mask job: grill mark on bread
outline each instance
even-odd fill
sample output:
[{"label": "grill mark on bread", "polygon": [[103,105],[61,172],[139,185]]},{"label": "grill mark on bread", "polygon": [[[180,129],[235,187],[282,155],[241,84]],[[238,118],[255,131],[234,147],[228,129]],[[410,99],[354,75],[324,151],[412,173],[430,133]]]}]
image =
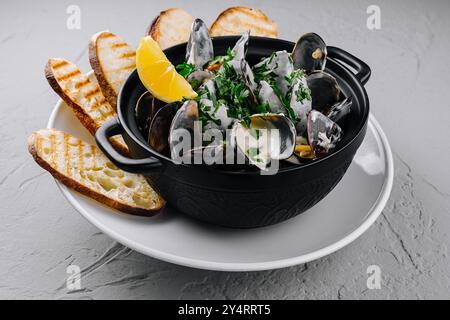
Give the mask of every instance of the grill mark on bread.
[{"label": "grill mark on bread", "polygon": [[115,111],[111,109],[112,110],[109,110],[105,117],[107,117],[107,119],[108,119],[115,116],[116,114],[116,112]]},{"label": "grill mark on bread", "polygon": [[[111,102],[107,100],[104,94],[95,80],[84,74],[78,69],[76,65],[67,60],[67,65],[59,71],[55,71],[52,66],[57,64],[63,61],[63,59],[49,59],[45,71],[46,77],[50,85],[53,89],[66,103],[72,110],[82,125],[88,129],[91,134],[95,134],[96,130],[106,121],[115,115],[115,110]],[[123,154],[127,154],[129,151],[127,146],[122,141],[118,141],[114,146]]]},{"label": "grill mark on bread", "polygon": [[71,169],[70,160],[69,147],[70,149],[69,142],[69,135],[65,133],[64,134],[63,136],[64,140],[64,157],[66,164],[66,174],[69,176],[71,176]]},{"label": "grill mark on bread", "polygon": [[95,95],[96,95],[100,92],[100,88],[97,86],[96,88],[86,93],[85,98],[88,99],[89,99]]},{"label": "grill mark on bread", "polygon": [[[117,99],[121,86],[135,67],[135,58],[136,54],[134,50],[122,37],[107,31],[104,31],[92,36],[89,47],[89,59],[91,66],[95,73],[100,88],[102,93],[105,97],[111,107],[115,110],[117,109]],[[121,81],[116,83],[117,79]]]},{"label": "grill mark on bread", "polygon": [[102,34],[101,38],[105,39],[115,37],[115,35],[111,33],[105,33],[103,34]]},{"label": "grill mark on bread", "polygon": [[91,110],[97,110],[103,105],[98,101],[97,101],[91,106]]},{"label": "grill mark on bread", "polygon": [[78,156],[79,164],[80,176],[82,181],[85,180],[84,164],[83,157],[83,146],[81,140],[78,140],[77,146],[78,148]]},{"label": "grill mark on bread", "polygon": [[87,79],[81,82],[76,83],[75,88],[78,89],[82,88],[91,83],[90,79],[88,77]]},{"label": "grill mark on bread", "polygon": [[137,54],[133,51],[129,52],[127,52],[122,54],[121,56],[120,54],[120,58],[130,58],[135,56]]},{"label": "grill mark on bread", "polygon": [[[69,188],[110,207],[131,214],[149,216],[154,214],[164,207],[165,201],[159,197],[149,184],[142,176],[123,172],[113,166],[97,147],[55,129],[45,129],[34,133],[28,138],[28,149],[36,162],[56,179]],[[70,160],[70,165],[66,167],[65,163]],[[59,165],[59,169],[52,164],[53,162]],[[132,181],[132,185],[127,184],[128,179]],[[52,161],[52,157],[56,157],[56,161]],[[93,162],[95,167],[90,169]],[[52,139],[54,144],[52,148]]]},{"label": "grill mark on bread", "polygon": [[114,49],[122,47],[125,47],[129,45],[126,43],[116,43],[114,44],[113,44],[109,47],[113,49]]},{"label": "grill mark on bread", "polygon": [[50,135],[51,151],[51,162],[52,166],[56,169],[58,169],[57,163],[56,160],[56,155],[57,151],[56,146],[56,137],[54,133],[52,131]]},{"label": "grill mark on bread", "polygon": [[129,70],[134,69],[136,68],[136,64],[134,63],[131,65],[125,66],[120,70]]},{"label": "grill mark on bread", "polygon": [[96,164],[97,166],[96,161],[96,151],[94,146],[93,145],[89,146],[91,147],[91,153],[93,161],[92,162],[92,174],[94,181],[96,178]]},{"label": "grill mark on bread", "polygon": [[56,80],[59,82],[64,81],[68,79],[77,75],[81,74],[81,71],[79,70],[75,70],[71,72],[64,75],[63,75]]},{"label": "grill mark on bread", "polygon": [[114,116],[116,114],[114,110],[110,108],[108,108],[107,112],[103,112],[100,110],[99,109],[105,104],[101,104],[95,109],[100,111],[101,116],[104,120],[105,121],[109,119]]},{"label": "grill mark on bread", "polygon": [[64,66],[68,65],[68,62],[64,60],[62,61],[61,61],[57,63],[54,64],[53,67],[54,70],[57,70],[63,67]]},{"label": "grill mark on bread", "polygon": [[102,97],[102,99],[98,101],[97,101],[91,106],[91,110],[97,110],[101,108],[102,106],[106,105],[108,109],[109,110],[107,115],[103,117],[107,118],[111,115],[114,115],[115,113],[115,111],[110,106],[104,97]]}]

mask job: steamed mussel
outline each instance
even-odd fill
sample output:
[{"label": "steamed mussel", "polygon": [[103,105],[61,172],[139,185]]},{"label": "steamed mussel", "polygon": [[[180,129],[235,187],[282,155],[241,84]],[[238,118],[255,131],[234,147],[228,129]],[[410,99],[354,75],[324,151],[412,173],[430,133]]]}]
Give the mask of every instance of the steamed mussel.
[{"label": "steamed mussel", "polygon": [[340,98],[341,90],[335,78],[331,75],[323,71],[315,71],[307,76],[307,85],[311,93],[312,101],[312,105],[313,109],[317,110],[323,113],[325,113],[330,110],[332,106],[339,102]]},{"label": "steamed mussel", "polygon": [[318,70],[322,71],[325,69],[327,54],[327,48],[325,43],[323,39],[318,35],[314,33],[307,33],[300,38],[297,42],[292,53],[292,57],[294,61],[294,65],[295,69],[301,69],[308,73],[314,71]]},{"label": "steamed mussel", "polygon": [[[335,78],[325,71],[327,52],[326,44],[321,37],[313,33],[306,34],[299,39],[292,52],[282,51],[275,52],[251,67],[246,59],[248,45],[251,40],[249,32],[243,34],[234,47],[229,49],[225,55],[214,56],[213,44],[206,26],[202,20],[195,19],[187,47],[186,62],[176,67],[198,94],[196,99],[168,104],[163,107],[152,107],[150,112],[144,115],[147,123],[140,126],[148,132],[150,145],[158,152],[176,158],[208,153],[225,164],[225,157],[219,154],[230,148],[243,158],[245,163],[265,171],[272,161],[284,161],[288,163],[301,164],[325,156],[334,150],[342,139],[344,132],[340,124],[351,111],[352,101],[351,97],[345,97]],[[143,96],[141,104],[151,106],[154,101],[150,96]]]}]

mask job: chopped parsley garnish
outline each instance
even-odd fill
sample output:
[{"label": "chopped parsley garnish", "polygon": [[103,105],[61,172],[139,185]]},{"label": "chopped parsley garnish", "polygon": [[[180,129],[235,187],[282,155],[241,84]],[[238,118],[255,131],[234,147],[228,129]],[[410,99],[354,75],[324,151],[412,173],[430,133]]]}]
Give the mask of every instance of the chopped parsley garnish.
[{"label": "chopped parsley garnish", "polygon": [[218,119],[213,118],[211,115],[211,106],[208,106],[203,103],[200,100],[198,104],[199,106],[199,119],[202,123],[202,126],[204,126],[209,122],[211,121],[212,122],[219,126],[221,125],[221,121]]},{"label": "chopped parsley garnish", "polygon": [[[300,84],[298,89],[296,93],[297,99],[296,97],[297,102],[302,102],[305,100],[312,100],[311,93],[310,89],[302,84]],[[296,70],[288,77],[286,77],[291,89],[290,91],[292,91],[292,87],[295,85],[295,81],[301,81],[301,79],[306,76],[302,70]],[[290,99],[291,92],[289,92],[289,101]]]},{"label": "chopped parsley garnish", "polygon": [[187,78],[191,73],[195,71],[195,69],[196,69],[194,65],[187,63],[183,63],[176,66],[176,70],[177,70],[179,74],[185,78]]},{"label": "chopped parsley garnish", "polygon": [[232,60],[234,56],[233,55],[231,48],[228,48],[227,50],[227,54],[223,56],[218,56],[214,57],[214,59],[209,62],[208,65],[211,66],[218,64],[222,65],[224,62],[228,62]]},{"label": "chopped parsley garnish", "polygon": [[228,116],[233,118],[240,119],[250,116],[250,106],[248,101],[249,91],[246,86],[242,77],[236,74],[235,70],[229,65],[227,61],[224,61],[220,73],[219,71],[214,79],[215,86],[217,90],[216,94],[228,108]]},{"label": "chopped parsley garnish", "polygon": [[297,115],[295,111],[293,109],[290,104],[289,93],[285,96],[282,93],[279,88],[275,85],[271,85],[273,90],[280,100],[285,108],[288,114],[288,116],[291,120],[296,121],[297,119]]},{"label": "chopped parsley garnish", "polygon": [[255,113],[262,114],[270,112],[270,107],[268,103],[263,103],[255,106],[254,109]]},{"label": "chopped parsley garnish", "polygon": [[[236,66],[232,50],[228,48],[226,55],[216,57],[207,64],[206,68],[215,74],[212,79],[213,87],[209,84],[207,86],[196,80],[191,80],[191,85],[198,94],[196,100],[199,104],[200,114],[200,118],[204,125],[212,122],[220,126],[220,120],[215,119],[215,115],[221,106],[226,106],[228,117],[237,120],[242,121],[243,125],[249,127],[251,123],[250,116],[253,114],[262,114],[269,113],[271,109],[269,103],[262,103],[257,97],[258,89],[254,90],[248,87],[249,79],[247,73],[243,76],[247,77],[247,84],[242,75],[235,70]],[[262,59],[261,63],[252,68],[254,79],[254,83],[258,85],[261,81],[265,81],[270,85],[274,92],[281,102],[287,114],[286,116],[296,123],[299,119],[297,113],[291,105],[293,90],[298,81],[302,81],[305,75],[302,70],[297,70],[281,77],[275,73],[278,68],[277,53],[273,53],[270,57]],[[298,90],[294,93],[298,102],[302,102],[306,100],[311,100],[311,91],[301,82],[298,86]],[[177,71],[186,78],[197,69],[191,64],[185,63],[177,66]],[[280,82],[285,82],[286,86],[282,89],[280,87]],[[215,90],[212,92],[209,91],[208,86]],[[290,56],[289,60],[292,64],[292,59]],[[209,101],[206,104],[201,102]]]},{"label": "chopped parsley garnish", "polygon": [[299,102],[303,102],[305,100],[312,100],[311,94],[311,90],[308,88],[304,86],[300,86],[298,91],[297,92],[297,99],[295,99]]}]

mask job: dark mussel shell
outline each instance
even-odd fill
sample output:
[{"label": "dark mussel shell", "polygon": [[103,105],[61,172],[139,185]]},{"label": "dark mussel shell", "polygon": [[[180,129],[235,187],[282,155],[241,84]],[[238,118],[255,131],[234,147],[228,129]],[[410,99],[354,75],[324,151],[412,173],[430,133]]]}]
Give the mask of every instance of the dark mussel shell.
[{"label": "dark mussel shell", "polygon": [[146,92],[139,98],[135,108],[135,115],[137,123],[139,130],[143,133],[144,137],[148,136],[150,125],[153,118],[157,111],[165,105],[165,103],[155,98],[148,92]]},{"label": "dark mussel shell", "polygon": [[314,33],[307,33],[300,38],[294,48],[292,55],[294,65],[295,69],[302,69],[309,73],[318,70],[322,71],[325,69],[327,54],[327,48],[325,43],[323,39],[318,35]]},{"label": "dark mussel shell", "polygon": [[321,71],[316,71],[306,76],[306,78],[308,87],[311,91],[312,103],[312,108],[321,112],[327,114],[331,108],[333,106],[340,101],[341,90],[335,78],[331,75],[325,72]]},{"label": "dark mussel shell", "polygon": [[308,136],[309,142],[315,153],[318,157],[326,155],[335,148],[337,144],[341,139],[343,135],[343,131],[337,124],[321,113],[313,109],[308,116]]},{"label": "dark mussel shell", "polygon": [[329,119],[337,123],[341,123],[351,111],[352,101],[352,97],[350,96],[339,102],[331,107],[329,111],[326,115]]},{"label": "dark mussel shell", "polygon": [[167,156],[170,155],[169,144],[169,140],[170,128],[173,120],[178,110],[179,103],[172,103],[164,106],[157,111],[151,122],[149,127],[148,142],[150,146],[158,152]]}]

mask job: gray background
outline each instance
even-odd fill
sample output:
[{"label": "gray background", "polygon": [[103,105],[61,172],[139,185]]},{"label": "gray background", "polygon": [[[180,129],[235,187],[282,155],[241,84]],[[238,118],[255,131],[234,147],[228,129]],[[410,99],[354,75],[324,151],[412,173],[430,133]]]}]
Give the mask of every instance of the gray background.
[{"label": "gray background", "polygon": [[[450,73],[448,54],[450,47],[450,1],[190,1],[18,1],[1,0],[0,5],[0,119],[0,298],[100,299],[107,298],[192,298],[345,299],[450,298],[450,260],[448,247],[450,236],[450,181],[448,177],[450,158],[449,124],[450,106]],[[367,86],[373,112],[387,134],[394,152],[396,174],[391,198],[377,222],[358,240],[336,253],[312,263],[275,271],[248,273],[225,273],[196,270],[164,263],[132,251],[116,243],[87,222],[67,203],[56,187],[54,181],[36,165],[26,151],[26,137],[33,131],[44,127],[57,99],[44,78],[43,69],[49,56],[64,57],[78,63],[83,71],[88,72],[87,43],[92,33],[105,29],[118,33],[135,46],[149,24],[159,11],[168,7],[179,6],[211,23],[220,11],[233,4],[245,4],[262,9],[279,23],[280,38],[295,40],[305,32],[314,31],[322,35],[329,44],[342,47],[362,58],[373,68],[373,76]],[[84,270],[81,291],[69,293],[65,287],[66,267],[71,264],[79,265]],[[66,27],[66,9],[69,4],[79,4],[82,11],[82,30],[69,31]],[[382,30],[371,31],[366,28],[366,9],[371,3],[381,6]],[[366,284],[366,268],[373,264],[380,266],[382,273],[382,289],[368,290]]]}]

